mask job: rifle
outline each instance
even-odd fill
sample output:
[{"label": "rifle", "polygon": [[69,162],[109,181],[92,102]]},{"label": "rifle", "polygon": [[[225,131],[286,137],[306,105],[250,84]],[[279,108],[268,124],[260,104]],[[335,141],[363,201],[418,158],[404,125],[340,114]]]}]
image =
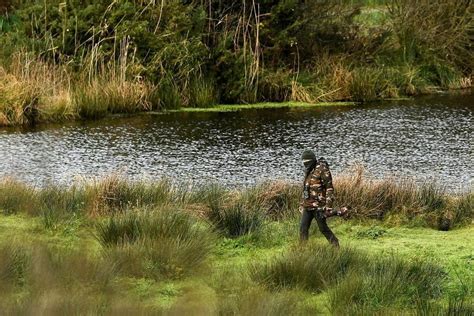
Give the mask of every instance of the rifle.
[{"label": "rifle", "polygon": [[346,206],[342,207],[335,208],[319,207],[315,210],[325,218],[327,218],[335,216],[339,216],[345,219],[349,218],[350,207]]},{"label": "rifle", "polygon": [[[332,208],[328,208],[324,206],[325,207],[318,207],[314,210],[324,218],[327,218],[335,216],[339,216],[343,218],[344,219],[348,219],[350,215],[349,213],[350,213],[351,208],[347,206],[341,207]],[[299,210],[301,214],[303,212],[303,208],[301,205]]]}]

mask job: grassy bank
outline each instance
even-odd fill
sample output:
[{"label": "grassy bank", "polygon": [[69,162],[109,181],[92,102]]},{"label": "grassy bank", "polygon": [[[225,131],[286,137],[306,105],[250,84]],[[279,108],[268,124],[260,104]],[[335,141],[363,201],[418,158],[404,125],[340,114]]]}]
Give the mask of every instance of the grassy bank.
[{"label": "grassy bank", "polygon": [[351,220],[334,219],[329,222],[343,246],[339,251],[330,247],[314,226],[310,232],[311,240],[305,244],[298,244],[298,213],[299,187],[282,182],[270,183],[247,189],[229,190],[216,185],[196,188],[167,182],[130,182],[116,177],[79,184],[68,188],[54,187],[36,189],[12,180],[3,180],[0,185],[0,265],[1,310],[7,314],[121,314],[125,313],[144,314],[238,315],[323,314],[445,314],[468,315],[474,311],[473,228],[473,193],[452,196],[429,185],[420,187],[412,184],[370,180],[357,176],[337,178],[335,182],[339,202],[354,205]]},{"label": "grassy bank", "polygon": [[278,0],[266,1],[247,0],[230,4],[215,0],[197,1],[131,1],[85,3],[81,1],[30,1],[0,1],[0,125],[14,125],[78,119],[95,119],[111,114],[181,109],[190,110],[208,108],[212,111],[236,110],[234,106],[216,106],[220,104],[258,104],[253,107],[264,107],[270,102],[298,102],[304,104],[322,104],[341,101],[360,102],[397,98],[452,89],[472,87],[472,3],[445,1],[315,1],[311,2]]},{"label": "grassy bank", "polygon": [[357,103],[348,101],[344,102],[340,101],[338,102],[319,102],[315,103],[297,102],[280,102],[282,103],[269,102],[250,104],[221,105],[212,106],[203,108],[189,107],[185,107],[178,109],[172,110],[168,110],[165,112],[234,112],[244,110],[272,109],[287,108],[307,108],[316,107],[339,106],[345,106],[354,105]]}]

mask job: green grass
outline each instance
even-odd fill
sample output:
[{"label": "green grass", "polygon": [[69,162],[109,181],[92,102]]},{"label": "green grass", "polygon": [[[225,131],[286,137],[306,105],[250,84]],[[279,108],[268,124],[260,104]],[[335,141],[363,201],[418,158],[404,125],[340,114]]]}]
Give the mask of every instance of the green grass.
[{"label": "green grass", "polygon": [[[1,215],[0,222],[0,285],[5,293],[0,300],[0,306],[13,312],[23,311],[42,303],[49,310],[72,311],[82,313],[96,313],[100,307],[107,312],[123,312],[141,306],[139,310],[148,313],[200,311],[215,315],[219,313],[246,315],[254,310],[267,315],[290,313],[308,315],[316,312],[328,314],[355,313],[389,313],[414,312],[418,309],[447,311],[454,298],[464,298],[464,306],[452,307],[469,311],[469,298],[474,292],[473,250],[473,225],[444,233],[426,228],[392,227],[335,220],[330,222],[342,244],[340,252],[326,245],[326,241],[316,229],[311,230],[310,241],[305,247],[297,244],[298,219],[268,223],[261,232],[234,238],[218,237],[213,243],[212,252],[207,255],[207,269],[198,271],[192,268],[187,275],[163,274],[158,278],[151,274],[131,274],[118,263],[113,265],[109,251],[115,245],[103,247],[99,239],[93,237],[97,220],[83,221],[74,232],[67,232],[68,223],[60,223],[57,232],[46,230],[37,217],[14,215]],[[149,268],[132,252],[129,263],[137,263],[135,272]],[[375,238],[364,232],[384,229],[385,233]],[[184,234],[176,232],[175,239]],[[128,258],[122,253],[120,259]],[[167,230],[172,234],[172,225]],[[105,225],[112,219],[105,219]],[[62,295],[66,289],[68,296]]]},{"label": "green grass", "polygon": [[265,102],[261,103],[249,104],[219,105],[208,107],[185,107],[175,110],[170,110],[166,112],[234,112],[244,110],[271,109],[282,108],[309,108],[313,107],[336,106],[344,106],[355,105],[355,102],[320,102],[316,103],[294,102]]},{"label": "green grass", "polygon": [[[298,240],[299,214],[297,210],[300,187],[282,182],[270,183],[243,190],[228,190],[216,184],[193,189],[165,181],[147,183],[129,181],[116,177],[69,187],[51,187],[35,189],[11,180],[0,182],[0,288],[3,294],[0,300],[0,308],[14,315],[41,308],[48,314],[76,313],[83,314],[140,312],[144,314],[187,313],[247,315],[256,312],[263,315],[288,314],[398,314],[472,312],[472,302],[468,299],[474,295],[474,227],[472,223],[472,193],[452,197],[430,185],[418,187],[405,184],[398,186],[390,181],[368,181],[357,173],[355,178],[342,177],[335,180],[339,202],[351,202],[355,207],[351,220],[331,219],[329,224],[341,242],[341,250],[331,248],[313,223],[309,243],[301,245]],[[438,223],[429,224],[433,214],[452,220],[448,231],[436,230]],[[374,205],[378,205],[380,216],[373,216]]]}]

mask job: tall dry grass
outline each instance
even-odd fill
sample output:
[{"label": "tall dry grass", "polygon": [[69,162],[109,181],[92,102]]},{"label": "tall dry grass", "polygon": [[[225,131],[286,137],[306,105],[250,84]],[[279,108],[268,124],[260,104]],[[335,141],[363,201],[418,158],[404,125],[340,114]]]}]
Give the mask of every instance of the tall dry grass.
[{"label": "tall dry grass", "polygon": [[160,95],[157,88],[140,78],[130,78],[126,73],[129,66],[125,62],[117,64],[113,63],[105,63],[104,56],[93,55],[84,59],[84,63],[95,65],[92,69],[85,67],[79,74],[75,74],[65,65],[56,65],[50,62],[46,62],[39,56],[24,52],[19,52],[12,57],[8,67],[0,65],[0,126],[19,125],[32,125],[43,122],[53,122],[77,119],[97,119],[111,113],[132,113],[160,108]]},{"label": "tall dry grass", "polygon": [[[69,187],[49,186],[42,188],[34,188],[21,182],[6,178],[0,181],[0,211],[7,214],[26,213],[35,216],[41,215],[50,226],[75,214],[97,217],[123,213],[137,207],[178,206],[189,212],[208,219],[218,230],[229,236],[238,236],[260,230],[267,220],[284,220],[299,216],[298,208],[302,190],[298,184],[281,182],[269,182],[260,184],[250,188],[231,190],[218,185],[198,186],[190,186],[184,183],[174,183],[166,179],[153,182],[131,181],[116,175],[101,179],[79,182]],[[352,210],[350,216],[356,219],[375,219],[387,221],[393,224],[408,224],[425,225],[444,230],[470,223],[473,219],[473,191],[458,194],[445,192],[441,187],[433,183],[417,184],[413,180],[396,178],[374,179],[364,174],[364,169],[359,167],[335,178],[336,206],[350,206]]]},{"label": "tall dry grass", "polygon": [[56,121],[72,119],[76,117],[76,113],[72,105],[71,86],[71,79],[69,74],[64,66],[59,66],[47,63],[37,56],[24,52],[20,52],[12,56],[11,62],[8,67],[0,67],[0,125],[13,125],[32,124],[43,121]]},{"label": "tall dry grass", "polygon": [[335,179],[336,197],[337,204],[341,206],[347,205],[352,207],[351,216],[361,219],[370,218],[390,221],[396,224],[404,224],[417,220],[429,226],[444,230],[470,222],[473,218],[472,207],[472,191],[458,194],[450,194],[437,184],[431,183],[417,184],[411,179],[388,178],[380,180],[364,175],[365,169],[358,165],[353,171]]}]

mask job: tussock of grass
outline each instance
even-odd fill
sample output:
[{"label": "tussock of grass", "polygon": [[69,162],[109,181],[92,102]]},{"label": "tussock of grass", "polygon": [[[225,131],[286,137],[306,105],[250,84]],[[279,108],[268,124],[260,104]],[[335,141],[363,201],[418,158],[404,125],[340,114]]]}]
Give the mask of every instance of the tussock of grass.
[{"label": "tussock of grass", "polygon": [[0,300],[0,307],[3,314],[12,315],[37,313],[51,315],[78,314],[94,314],[105,312],[147,311],[149,314],[149,309],[132,302],[125,298],[117,296],[111,290],[111,280],[117,276],[117,267],[99,257],[92,257],[83,249],[72,253],[50,248],[43,244],[22,245],[17,243],[0,246],[0,289],[2,293]]},{"label": "tussock of grass", "polygon": [[198,78],[193,81],[191,85],[191,94],[189,104],[191,107],[202,108],[206,108],[211,107],[218,104],[218,100],[214,82],[207,80],[203,78]]},{"label": "tussock of grass", "polygon": [[428,262],[420,261],[411,262],[396,258],[377,258],[355,250],[345,248],[337,249],[328,245],[304,244],[295,247],[275,258],[269,259],[263,264],[253,264],[252,277],[261,284],[274,289],[291,288],[297,288],[320,292],[329,289],[329,308],[333,314],[359,313],[361,311],[375,311],[381,307],[410,307],[418,301],[426,301],[440,296],[442,291],[442,284],[447,274],[438,266]]},{"label": "tussock of grass", "polygon": [[111,78],[102,78],[94,80],[93,82],[76,87],[74,93],[74,104],[81,118],[86,119],[95,119],[103,117],[110,113],[132,113],[150,110],[154,107],[155,97],[154,92],[152,87],[145,82],[121,81],[113,77]]},{"label": "tussock of grass", "polygon": [[263,224],[264,216],[263,201],[258,188],[240,192],[235,196],[223,196],[219,199],[213,200],[206,215],[218,230],[228,237],[235,237],[259,231]]},{"label": "tussock of grass", "polygon": [[439,221],[447,213],[452,215],[454,209],[451,203],[460,203],[461,207],[455,207],[461,211],[456,211],[457,216],[452,218],[449,222],[447,228],[458,225],[472,217],[472,213],[466,210],[468,202],[460,201],[468,201],[472,193],[465,193],[460,196],[447,194],[442,188],[433,183],[428,183],[417,185],[412,180],[398,180],[389,178],[380,180],[372,179],[363,175],[364,169],[359,166],[348,176],[337,177],[335,181],[336,200],[339,205],[350,205],[353,209],[351,215],[357,218],[369,218],[395,220],[401,220],[405,222],[419,218],[429,226],[436,227],[441,229]]},{"label": "tussock of grass", "polygon": [[20,212],[31,213],[35,206],[34,201],[34,197],[35,193],[34,189],[30,187],[23,183],[14,180],[10,178],[5,178],[0,181],[0,211],[6,214],[10,214]]},{"label": "tussock of grass", "polygon": [[7,290],[13,287],[17,286],[21,286],[25,281],[27,270],[28,264],[30,259],[27,252],[24,249],[10,245],[5,245],[0,248],[0,289]]},{"label": "tussock of grass", "polygon": [[[302,310],[299,306],[301,297],[295,292],[287,291],[283,291],[276,293],[264,288],[260,286],[253,286],[242,291],[237,298],[233,298],[227,297],[226,299],[219,301],[218,315],[282,315],[280,316],[289,315],[302,314]],[[310,312],[315,313],[314,309]]]},{"label": "tussock of grass", "polygon": [[158,279],[164,276],[175,278],[187,275],[192,271],[198,270],[203,264],[211,249],[212,235],[206,228],[196,223],[196,219],[178,209],[160,209],[152,211],[132,211],[126,214],[112,217],[97,226],[98,238],[112,262],[117,262],[124,273],[137,276],[146,276]]},{"label": "tussock of grass", "polygon": [[273,259],[262,265],[257,265],[253,267],[253,278],[260,282],[273,288],[279,288],[298,287],[309,290],[319,292],[325,290],[346,274],[349,269],[355,266],[363,266],[367,264],[368,260],[364,254],[346,248],[338,249],[329,245],[309,244],[302,244],[292,248],[287,252]]},{"label": "tussock of grass", "polygon": [[71,103],[70,79],[62,67],[56,66],[45,62],[38,57],[24,52],[18,52],[12,57],[12,61],[8,68],[0,66],[0,126],[33,124],[43,121],[58,121],[75,118],[76,114]]},{"label": "tussock of grass", "polygon": [[[80,220],[80,227],[59,222],[55,231],[45,230],[38,218],[21,215],[2,215],[0,234],[3,242],[0,246],[0,309],[7,314],[27,314],[41,312],[48,314],[119,314],[123,313],[168,314],[202,313],[208,315],[273,315],[288,314],[305,315],[317,313],[366,315],[375,314],[427,314],[446,313],[468,315],[472,312],[472,278],[470,274],[470,227],[448,232],[440,232],[424,228],[388,227],[382,225],[370,227],[336,222],[331,224],[340,240],[354,248],[335,249],[315,235],[307,244],[294,244],[298,237],[297,219],[266,222],[263,229],[235,238],[214,235],[205,216],[194,216],[191,211],[181,209],[199,203],[206,203],[225,195],[227,203],[239,201],[264,202],[264,191],[252,189],[240,194],[216,186],[205,196],[188,195],[191,205],[167,206],[145,209],[126,208],[122,211]],[[42,201],[55,201],[59,191],[49,190],[43,196]]]},{"label": "tussock of grass", "polygon": [[336,314],[343,314],[347,313],[351,314],[355,310],[361,310],[374,311],[383,306],[393,306],[397,307],[402,306],[408,307],[413,305],[418,301],[427,301],[440,296],[442,291],[442,284],[446,275],[440,267],[430,263],[420,261],[410,262],[395,258],[376,258],[368,261],[366,266],[352,267],[353,270],[345,277],[341,279],[331,292],[329,302],[331,311]]}]

